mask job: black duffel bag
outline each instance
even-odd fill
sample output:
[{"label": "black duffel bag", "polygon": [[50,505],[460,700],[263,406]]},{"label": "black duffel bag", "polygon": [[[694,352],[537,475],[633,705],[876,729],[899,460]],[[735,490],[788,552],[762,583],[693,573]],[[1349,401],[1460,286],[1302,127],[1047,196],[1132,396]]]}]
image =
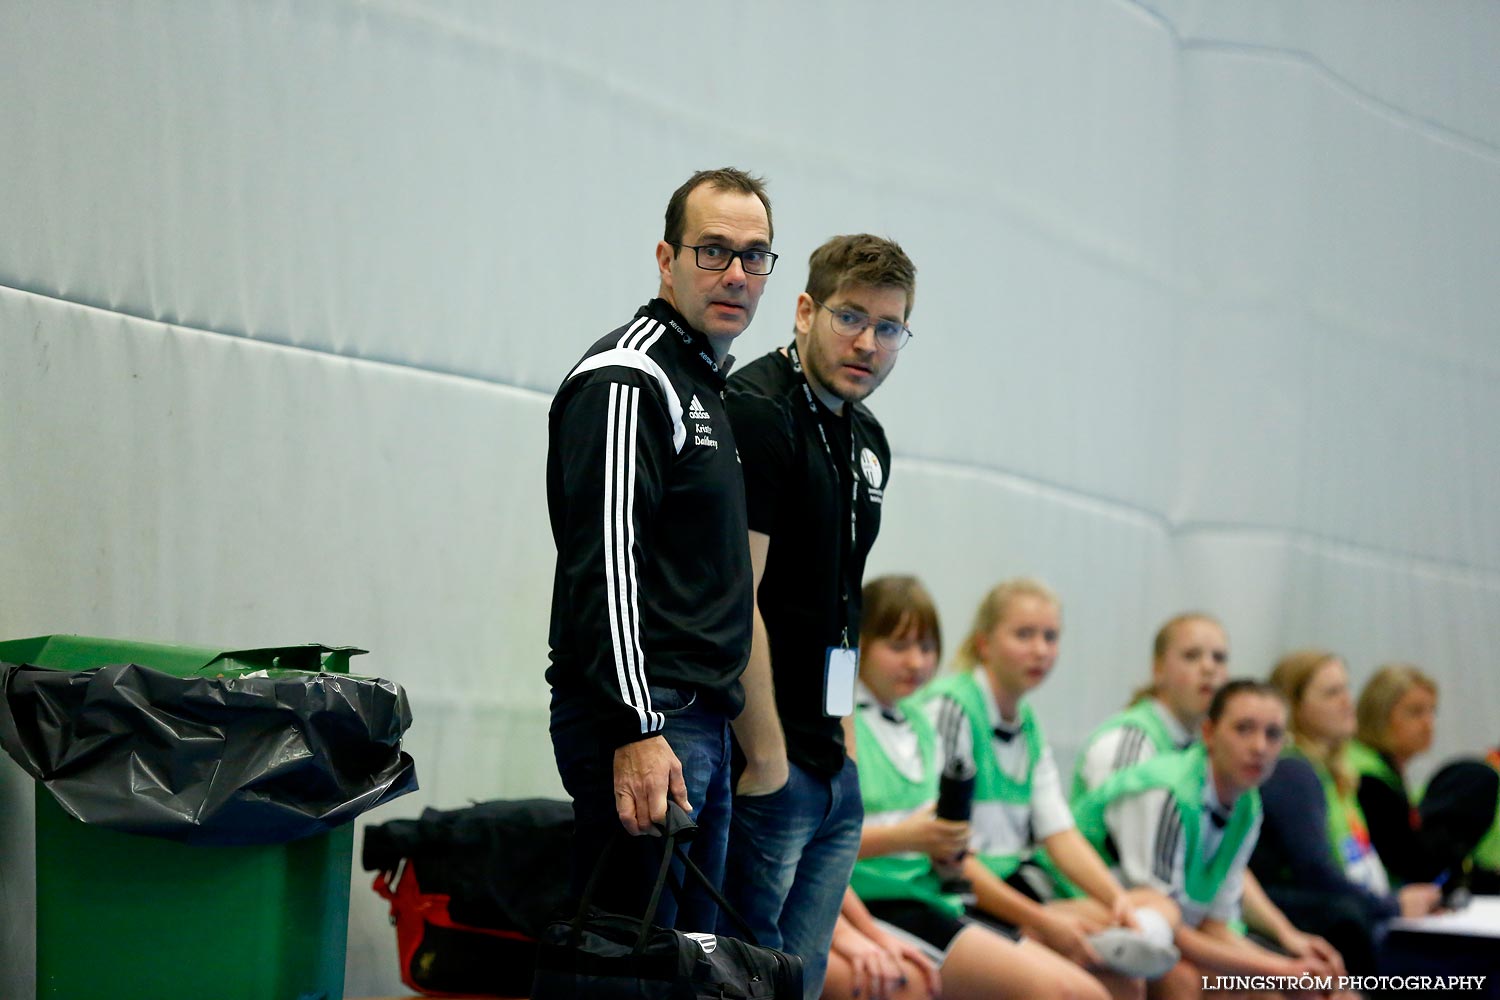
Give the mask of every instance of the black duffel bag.
[{"label": "black duffel bag", "polygon": [[[540,940],[531,1000],[574,1000],[579,997],[630,1000],[730,1000],[799,1000],[802,996],[802,958],[755,944],[753,933],[681,847],[698,829],[678,805],[669,801],[662,862],[643,918],[605,913],[592,906],[593,894],[610,857],[613,841],[600,855],[573,920],[552,922]],[[671,875],[672,858],[680,860],[688,876],[705,888],[747,941],[706,933],[685,933],[652,925],[664,890],[670,879],[674,893],[681,897],[681,887]]]},{"label": "black duffel bag", "polygon": [[425,809],[417,820],[394,820],[364,829],[363,868],[377,872],[373,889],[390,903],[402,981],[415,991],[431,995],[525,997],[533,980],[538,937],[566,904],[573,821],[572,803],[547,799],[485,802],[454,810]]}]

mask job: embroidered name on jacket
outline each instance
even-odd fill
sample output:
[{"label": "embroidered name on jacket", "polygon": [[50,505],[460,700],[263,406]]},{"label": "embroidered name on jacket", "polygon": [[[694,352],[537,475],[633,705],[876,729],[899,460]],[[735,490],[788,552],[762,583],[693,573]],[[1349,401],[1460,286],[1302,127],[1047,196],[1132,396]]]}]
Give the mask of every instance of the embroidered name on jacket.
[{"label": "embroidered name on jacket", "polygon": [[690,399],[688,418],[694,421],[694,444],[711,447],[717,449],[719,445],[716,439],[712,438],[713,430],[711,424],[711,417],[694,394]]}]

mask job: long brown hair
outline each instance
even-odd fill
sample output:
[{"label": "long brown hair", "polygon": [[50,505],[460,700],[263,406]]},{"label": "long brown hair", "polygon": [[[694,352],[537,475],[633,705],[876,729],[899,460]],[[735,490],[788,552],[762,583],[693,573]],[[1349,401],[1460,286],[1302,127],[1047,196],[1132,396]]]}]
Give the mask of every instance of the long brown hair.
[{"label": "long brown hair", "polygon": [[942,647],[941,628],[935,604],[930,594],[914,575],[886,575],[866,582],[862,591],[861,646],[872,640],[897,637],[912,633],[919,639],[932,639],[940,661]]},{"label": "long brown hair", "polygon": [[1328,650],[1314,648],[1297,650],[1285,655],[1277,662],[1270,675],[1270,683],[1282,693],[1290,708],[1290,726],[1296,746],[1310,759],[1326,768],[1332,776],[1341,794],[1349,794],[1356,786],[1356,779],[1344,760],[1344,741],[1340,741],[1331,747],[1318,746],[1301,726],[1299,709],[1311,681],[1321,668],[1331,662],[1343,662],[1338,655]]}]

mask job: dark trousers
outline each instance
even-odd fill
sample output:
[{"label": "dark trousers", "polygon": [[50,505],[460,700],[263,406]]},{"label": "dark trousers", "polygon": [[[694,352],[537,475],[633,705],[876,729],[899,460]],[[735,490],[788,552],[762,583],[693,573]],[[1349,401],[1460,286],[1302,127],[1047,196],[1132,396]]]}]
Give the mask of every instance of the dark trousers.
[{"label": "dark trousers", "polygon": [[[593,901],[601,910],[632,916],[643,916],[662,856],[664,839],[654,836],[627,836],[617,816],[613,774],[614,747],[600,742],[591,706],[581,699],[561,697],[554,691],[551,718],[551,732],[555,756],[565,789],[573,800],[575,823],[571,877],[571,900],[574,907],[607,846],[610,852]],[[701,707],[690,692],[653,686],[649,689],[653,707],[667,716],[664,735],[682,765],[697,832],[688,847],[688,855],[716,886],[722,886],[730,818],[730,750],[728,721],[721,711]],[[668,888],[653,923],[686,931],[714,931],[717,919],[717,904],[699,888],[690,884],[679,901]],[[681,864],[674,864],[681,885]]]}]

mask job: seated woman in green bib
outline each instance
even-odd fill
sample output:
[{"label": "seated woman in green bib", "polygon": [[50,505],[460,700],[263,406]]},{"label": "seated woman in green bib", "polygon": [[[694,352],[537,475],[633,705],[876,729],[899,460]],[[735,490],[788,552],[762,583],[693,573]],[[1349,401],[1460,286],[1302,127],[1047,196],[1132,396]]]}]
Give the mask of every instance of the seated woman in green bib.
[{"label": "seated woman in green bib", "polygon": [[[956,655],[957,670],[933,682],[923,696],[945,760],[954,761],[974,775],[971,854],[965,863],[965,874],[973,883],[977,909],[1004,928],[1016,929],[1085,967],[1098,970],[1103,964],[1122,972],[1140,969],[1139,976],[1164,973],[1177,958],[1170,935],[1179,915],[1176,906],[1156,892],[1124,889],[1077,831],[1054,758],[1026,696],[1049,676],[1057,660],[1062,627],[1060,603],[1053,591],[1033,579],[1014,579],[997,585],[981,600],[973,625]],[[1150,958],[1116,961],[1116,948]]]},{"label": "seated woman in green bib", "polygon": [[1393,894],[1382,862],[1370,843],[1367,826],[1356,795],[1357,782],[1345,759],[1346,745],[1355,732],[1355,716],[1346,667],[1339,657],[1325,650],[1299,650],[1280,659],[1269,678],[1289,703],[1291,740],[1261,792],[1264,809],[1263,830],[1250,864],[1269,896],[1299,927],[1327,938],[1340,952],[1351,974],[1377,974],[1375,942],[1384,921],[1393,916],[1418,916],[1433,912],[1439,905],[1440,890],[1428,883],[1411,884]]},{"label": "seated woman in green bib", "polygon": [[1214,695],[1226,681],[1230,651],[1226,630],[1215,618],[1200,612],[1188,612],[1173,617],[1159,628],[1154,639],[1151,682],[1135,691],[1127,708],[1106,720],[1089,735],[1075,762],[1070,799],[1075,801],[1118,771],[1128,769],[1159,754],[1192,746]]},{"label": "seated woman in green bib", "polygon": [[1371,841],[1394,883],[1431,882],[1440,877],[1454,884],[1463,878],[1463,861],[1476,848],[1496,814],[1498,776],[1477,759],[1451,761],[1434,775],[1419,805],[1410,793],[1405,779],[1408,763],[1431,747],[1438,702],[1437,684],[1415,665],[1391,664],[1380,667],[1365,684],[1356,707],[1357,738],[1348,744],[1347,761],[1357,778],[1357,800],[1367,823]]},{"label": "seated woman in green bib", "polygon": [[1342,965],[1321,955],[1295,958],[1273,952],[1232,931],[1229,926],[1241,894],[1246,866],[1261,824],[1258,786],[1270,775],[1285,736],[1287,709],[1277,690],[1262,682],[1242,678],[1222,686],[1211,701],[1200,729],[1202,740],[1183,750],[1168,750],[1135,767],[1115,773],[1074,804],[1078,825],[1091,845],[1109,862],[1125,885],[1154,888],[1173,899],[1183,911],[1176,939],[1183,961],[1158,985],[1164,992],[1189,991],[1206,976],[1335,976],[1343,974]]},{"label": "seated woman in green bib", "polygon": [[[1214,696],[1227,680],[1230,649],[1226,630],[1216,618],[1198,611],[1175,615],[1158,629],[1153,642],[1151,682],[1135,692],[1128,707],[1105,721],[1087,738],[1075,764],[1070,801],[1075,809],[1082,797],[1118,772],[1138,766],[1162,754],[1195,746]],[[1292,955],[1334,965],[1342,963],[1336,952],[1326,940],[1300,931],[1268,897],[1251,872],[1244,873],[1242,904],[1244,922],[1233,920],[1230,926],[1242,933],[1247,925]]]},{"label": "seated woman in green bib", "polygon": [[[968,823],[935,817],[942,762],[932,727],[912,696],[934,675],[939,661],[941,638],[936,608],[924,587],[912,576],[887,576],[864,585],[855,725],[860,785],[865,808],[865,827],[851,885],[869,914],[925,942],[941,956],[939,975],[944,1000],[993,997],[1085,997],[1106,1000],[1106,987],[1079,968],[1033,940],[1017,942],[966,916],[963,898],[944,883],[938,871],[963,855],[968,845]],[[853,956],[841,956],[837,931],[824,998],[852,996]]]}]

